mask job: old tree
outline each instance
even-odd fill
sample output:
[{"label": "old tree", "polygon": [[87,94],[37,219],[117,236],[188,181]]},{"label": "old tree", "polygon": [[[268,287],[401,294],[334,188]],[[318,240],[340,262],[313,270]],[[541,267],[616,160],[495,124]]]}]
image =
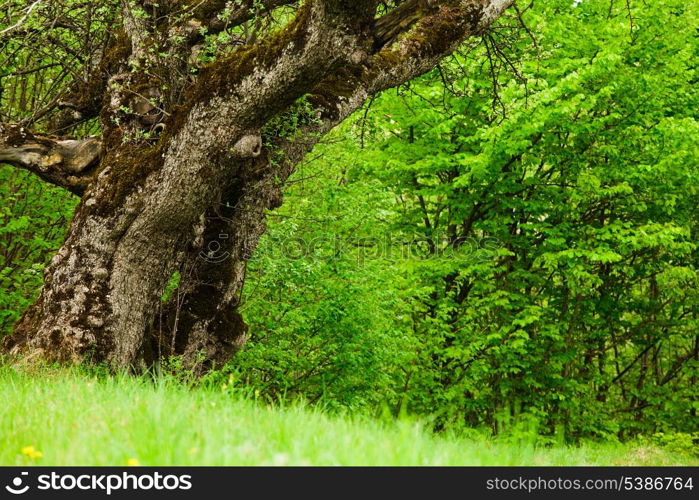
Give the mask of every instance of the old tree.
[{"label": "old tree", "polygon": [[[66,238],[45,272],[43,288],[37,301],[25,311],[2,350],[22,359],[105,362],[115,367],[145,367],[162,356],[178,355],[197,372],[225,362],[246,341],[246,325],[236,309],[248,261],[265,229],[265,211],[281,204],[281,188],[300,160],[329,131],[377,93],[402,84],[432,68],[467,38],[485,31],[513,0],[410,0],[381,3],[371,0],[166,0],[10,2],[0,28],[3,53],[13,65],[3,72],[3,87],[15,91],[33,85],[36,103],[8,106],[0,116],[0,160],[30,172],[81,197]],[[176,299],[159,308],[162,293],[176,270],[182,277]],[[284,120],[294,123],[291,132],[274,133]],[[224,259],[206,258],[213,242]]]}]

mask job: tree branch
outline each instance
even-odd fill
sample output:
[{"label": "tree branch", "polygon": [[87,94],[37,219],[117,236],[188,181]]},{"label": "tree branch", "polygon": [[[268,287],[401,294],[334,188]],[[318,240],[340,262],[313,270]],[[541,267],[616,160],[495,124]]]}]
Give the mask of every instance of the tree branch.
[{"label": "tree branch", "polygon": [[[347,65],[325,79],[312,91],[310,99],[318,108],[324,122],[324,128],[333,127],[363,104],[367,97],[404,83],[433,69],[440,60],[455,51],[464,40],[483,31],[512,4],[514,0],[460,0],[440,2],[439,6],[409,25],[401,25],[406,31],[393,31],[391,37],[398,40],[379,50],[361,65]],[[382,18],[377,21],[377,25],[396,26],[395,21],[384,22]],[[395,10],[384,17],[393,19]],[[406,6],[414,4],[409,1]]]},{"label": "tree branch", "polygon": [[94,171],[93,167],[99,163],[101,143],[98,138],[91,138],[80,140],[63,139],[33,134],[18,125],[0,124],[0,162],[5,163],[33,172],[46,181],[66,189],[77,195],[81,195],[93,177]]},{"label": "tree branch", "polygon": [[4,35],[10,32],[18,27],[26,21],[31,14],[32,11],[40,4],[42,0],[37,0],[31,4],[26,10],[24,16],[14,24],[0,31],[0,35]]},{"label": "tree branch", "polygon": [[[357,62],[366,57],[372,41],[370,32],[376,5],[375,0],[309,0],[301,7],[293,20],[275,34],[251,46],[242,47],[230,55],[204,68],[196,82],[188,91],[185,104],[168,128],[171,134],[179,130],[179,125],[192,122],[191,112],[211,108],[211,112],[235,117],[235,128],[259,128],[268,120],[285,109],[297,99],[314,88],[332,69],[352,61]],[[210,120],[210,124],[221,130],[219,120]]]}]

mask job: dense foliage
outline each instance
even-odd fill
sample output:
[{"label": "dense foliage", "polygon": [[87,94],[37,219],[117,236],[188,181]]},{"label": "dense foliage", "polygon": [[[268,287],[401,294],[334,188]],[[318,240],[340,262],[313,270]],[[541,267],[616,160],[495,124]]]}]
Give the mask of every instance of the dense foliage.
[{"label": "dense foliage", "polygon": [[[699,350],[697,138],[696,43],[697,6],[677,0],[642,2],[556,0],[517,9],[525,27],[509,25],[511,19],[422,78],[376,99],[316,150],[287,186],[285,205],[270,215],[270,229],[250,267],[242,308],[252,336],[247,346],[219,376],[251,387],[270,399],[301,396],[324,405],[412,413],[431,418],[436,429],[486,426],[497,432],[522,421],[536,426],[541,434],[624,438],[637,433],[698,433],[696,386]],[[60,225],[73,202],[29,179],[3,169],[0,280],[3,291],[0,319],[6,332],[38,285],[39,267],[60,241]]]}]

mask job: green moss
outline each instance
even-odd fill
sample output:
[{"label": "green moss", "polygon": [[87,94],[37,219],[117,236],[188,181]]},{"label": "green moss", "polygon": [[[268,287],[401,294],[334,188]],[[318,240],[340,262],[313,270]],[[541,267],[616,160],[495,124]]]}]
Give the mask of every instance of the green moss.
[{"label": "green moss", "polygon": [[252,73],[255,69],[262,70],[272,67],[277,60],[282,49],[290,46],[295,50],[302,48],[305,41],[306,28],[312,8],[312,2],[308,1],[302,6],[293,20],[270,37],[262,40],[250,46],[244,46],[222,59],[202,68],[196,83],[187,93],[184,105],[175,110],[168,126],[168,134],[173,135],[181,128],[188,112],[195,104],[208,101],[214,97],[225,94],[240,84],[244,78]]},{"label": "green moss", "polygon": [[420,21],[410,33],[406,35],[409,39],[410,51],[420,56],[427,57],[441,55],[447,53],[454,42],[461,38],[464,32],[476,26],[480,21],[482,14],[481,8],[474,6],[464,13],[463,8],[444,7],[436,14],[427,17]]},{"label": "green moss", "polygon": [[482,15],[481,9],[475,6],[464,13],[462,8],[444,7],[434,14],[426,16],[414,25],[412,29],[399,36],[397,40],[403,44],[402,53],[394,46],[387,46],[372,57],[371,72],[380,72],[399,66],[410,55],[422,57],[432,57],[447,53],[451,45],[460,38],[464,31],[478,24]]},{"label": "green moss", "polygon": [[[92,76],[86,84],[86,86],[80,90],[80,93],[85,96],[83,99],[93,99],[92,87],[99,90],[98,97],[93,97],[98,100],[93,105],[100,106],[104,105],[102,99],[105,95],[103,91],[109,76],[118,73],[120,64],[125,64],[131,53],[131,45],[128,37],[123,30],[119,31],[109,44],[97,70],[97,74]],[[110,123],[109,111],[105,105],[100,112],[100,121],[103,123]],[[105,140],[105,145],[108,142],[110,131],[105,131],[103,135]]]},{"label": "green moss", "polygon": [[315,87],[308,99],[311,104],[319,110],[321,117],[332,119],[337,118],[338,114],[338,106],[342,99],[351,97],[361,85],[367,81],[369,76],[364,66],[358,65],[351,65],[340,69],[335,73],[329,76]]},{"label": "green moss", "polygon": [[117,65],[127,60],[131,53],[131,44],[129,39],[123,29],[120,29],[112,39],[107,48],[99,67],[102,72],[112,72]]},{"label": "green moss", "polygon": [[389,49],[384,49],[378,53],[374,56],[373,61],[374,67],[378,70],[387,70],[397,66],[400,64],[403,58],[397,51]]},{"label": "green moss", "polygon": [[95,213],[101,215],[109,214],[122,205],[128,195],[144,183],[146,178],[162,166],[164,145],[161,140],[158,144],[154,145],[141,144],[125,145],[115,148],[107,153],[101,163],[103,169],[108,168],[110,169],[105,180],[109,190],[108,196],[98,201],[98,205],[95,209]]},{"label": "green moss", "polygon": [[294,20],[269,38],[247,47],[242,47],[227,57],[203,69],[191,96],[198,102],[229,91],[242,81],[244,77],[250,74],[256,69],[262,69],[270,67],[277,61],[281,49],[290,45],[297,49],[301,47],[306,32],[304,28],[307,22],[310,11],[310,2],[301,8]]}]

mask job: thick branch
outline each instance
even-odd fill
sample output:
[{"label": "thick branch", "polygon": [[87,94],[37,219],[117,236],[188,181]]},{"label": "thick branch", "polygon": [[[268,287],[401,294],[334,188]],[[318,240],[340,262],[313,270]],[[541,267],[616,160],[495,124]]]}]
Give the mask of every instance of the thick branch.
[{"label": "thick branch", "polygon": [[[407,32],[393,33],[394,37],[401,35],[397,41],[374,54],[363,64],[345,66],[323,80],[311,93],[310,98],[323,119],[318,132],[326,132],[363,105],[367,98],[392,87],[398,86],[434,68],[440,60],[452,53],[465,39],[486,29],[515,0],[462,0],[450,2],[442,2],[440,6],[411,25],[406,27]],[[393,12],[383,17],[393,18]],[[386,24],[396,25],[393,21]],[[382,24],[382,17],[377,23]]]},{"label": "thick branch", "polygon": [[[357,63],[366,54],[376,2],[372,0],[312,0],[305,3],[299,10],[295,18],[276,34],[249,47],[242,47],[229,56],[212,64],[204,69],[193,88],[189,90],[186,109],[193,108],[196,104],[209,102],[215,97],[222,97],[228,103],[244,107],[250,116],[249,126],[261,125],[311,89],[335,66],[353,60]],[[240,124],[245,118],[238,113],[236,121]]]},{"label": "thick branch", "polygon": [[0,161],[33,172],[43,179],[56,185],[64,188],[80,196],[94,176],[94,167],[99,161],[101,142],[96,138],[90,138],[82,140],[63,139],[32,134],[19,125],[8,125],[0,124]]},{"label": "thick branch", "polygon": [[515,0],[461,0],[449,2],[441,2],[438,9],[425,16],[403,37],[397,42],[378,53],[371,61],[369,71],[376,74],[369,86],[372,94],[401,84],[434,68],[440,60],[453,52],[466,38],[482,32],[510,6]]}]

